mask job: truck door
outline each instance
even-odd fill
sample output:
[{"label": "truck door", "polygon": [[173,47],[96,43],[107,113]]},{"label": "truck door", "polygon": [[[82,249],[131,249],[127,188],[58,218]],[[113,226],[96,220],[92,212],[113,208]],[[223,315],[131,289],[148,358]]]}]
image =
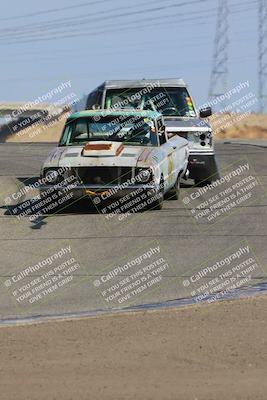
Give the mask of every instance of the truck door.
[{"label": "truck door", "polygon": [[160,146],[163,153],[163,159],[161,168],[163,172],[164,176],[165,184],[165,188],[166,190],[173,187],[176,181],[177,175],[177,168],[179,160],[177,158],[177,148],[173,142],[173,144],[167,140],[166,129],[161,119],[157,121],[158,125],[158,130]]}]

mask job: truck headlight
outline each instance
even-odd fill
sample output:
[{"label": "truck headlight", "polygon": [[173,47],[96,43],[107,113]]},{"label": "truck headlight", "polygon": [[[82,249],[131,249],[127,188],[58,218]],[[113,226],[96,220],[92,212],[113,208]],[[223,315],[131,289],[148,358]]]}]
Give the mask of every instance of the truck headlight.
[{"label": "truck headlight", "polygon": [[46,181],[47,182],[53,184],[57,183],[59,176],[59,174],[57,170],[51,170],[53,169],[46,171],[44,175],[44,177]]},{"label": "truck headlight", "polygon": [[150,169],[142,169],[144,170],[139,170],[137,177],[138,177],[138,181],[143,182],[141,183],[146,183],[150,181],[151,179],[151,174],[152,174]]}]

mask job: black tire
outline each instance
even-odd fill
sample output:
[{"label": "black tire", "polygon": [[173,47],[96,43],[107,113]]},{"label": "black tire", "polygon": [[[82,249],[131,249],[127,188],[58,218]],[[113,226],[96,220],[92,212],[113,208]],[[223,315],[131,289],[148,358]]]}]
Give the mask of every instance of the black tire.
[{"label": "black tire", "polygon": [[157,193],[158,197],[156,201],[151,204],[151,209],[154,210],[161,210],[163,208],[164,196],[164,180],[162,175],[160,182],[160,184],[159,191]]},{"label": "black tire", "polygon": [[180,184],[181,180],[180,176],[178,176],[174,187],[167,193],[167,198],[170,200],[177,200],[179,199],[180,191]]},{"label": "black tire", "polygon": [[198,180],[196,179],[194,180],[195,186],[202,187],[203,187],[212,183],[212,181],[208,180],[203,180],[205,181],[201,180]]}]

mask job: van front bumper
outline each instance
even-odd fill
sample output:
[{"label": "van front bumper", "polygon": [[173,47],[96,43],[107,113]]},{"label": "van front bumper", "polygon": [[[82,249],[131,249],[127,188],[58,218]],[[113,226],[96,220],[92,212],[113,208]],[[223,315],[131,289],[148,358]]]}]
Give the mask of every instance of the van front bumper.
[{"label": "van front bumper", "polygon": [[197,181],[201,181],[206,180],[211,182],[216,180],[220,178],[220,174],[216,155],[213,151],[205,153],[203,152],[191,151],[189,157],[188,170],[189,168],[189,178]]}]

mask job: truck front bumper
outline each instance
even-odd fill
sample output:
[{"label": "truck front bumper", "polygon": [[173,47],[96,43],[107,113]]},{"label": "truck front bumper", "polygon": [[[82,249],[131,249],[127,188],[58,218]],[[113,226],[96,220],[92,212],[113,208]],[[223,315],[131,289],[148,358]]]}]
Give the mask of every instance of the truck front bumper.
[{"label": "truck front bumper", "polygon": [[46,197],[53,196],[53,193],[57,193],[58,197],[63,198],[78,199],[82,199],[88,197],[94,198],[97,197],[103,201],[115,198],[120,198],[124,197],[128,195],[134,196],[144,192],[149,196],[153,196],[160,188],[155,184],[144,184],[142,185],[131,185],[126,187],[112,186],[90,185],[78,185],[74,187],[71,185],[67,186],[53,185],[44,185],[40,187],[40,193],[41,197]]}]

